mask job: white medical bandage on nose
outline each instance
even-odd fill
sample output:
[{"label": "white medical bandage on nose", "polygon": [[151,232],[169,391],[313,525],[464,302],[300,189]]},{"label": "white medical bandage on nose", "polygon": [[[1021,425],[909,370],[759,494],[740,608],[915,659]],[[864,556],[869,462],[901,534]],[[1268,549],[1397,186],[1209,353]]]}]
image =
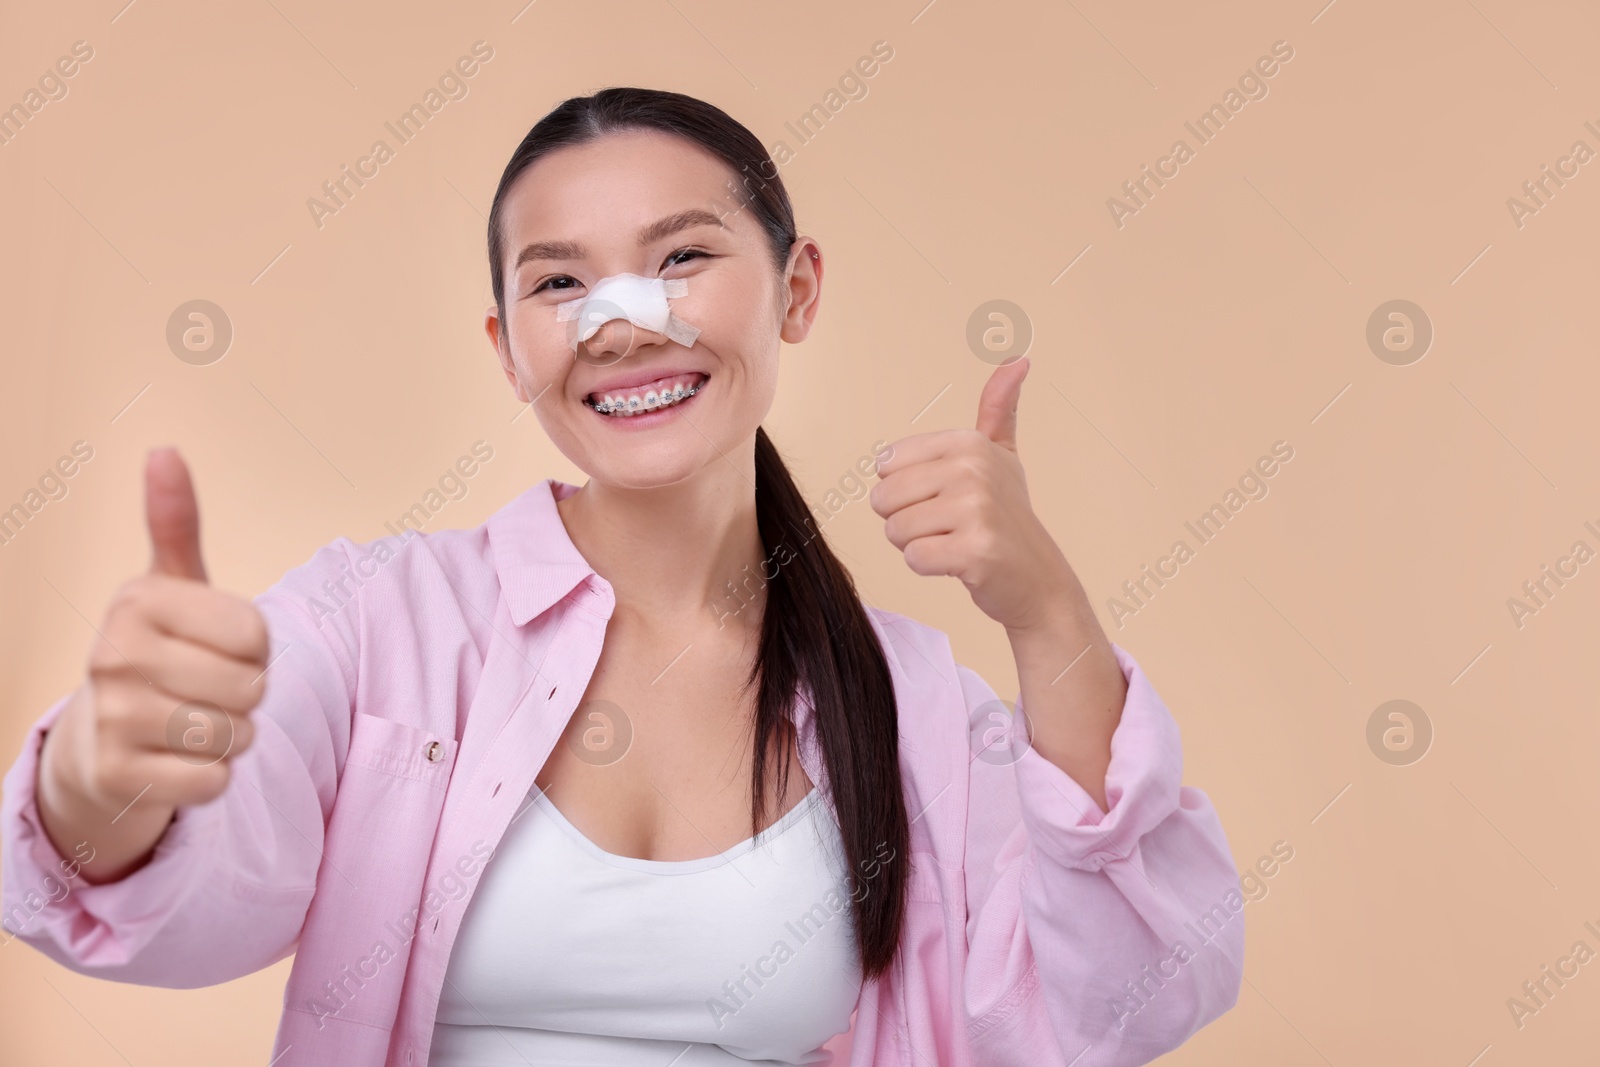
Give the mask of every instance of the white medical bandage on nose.
[{"label": "white medical bandage on nose", "polygon": [[687,292],[687,279],[649,278],[628,272],[601,279],[586,296],[557,304],[557,321],[578,320],[578,326],[572,329],[570,343],[574,351],[605,323],[614,319],[624,319],[644,329],[663,334],[671,340],[686,347],[692,347],[700,330],[676,317],[668,303],[668,298],[685,296]]}]

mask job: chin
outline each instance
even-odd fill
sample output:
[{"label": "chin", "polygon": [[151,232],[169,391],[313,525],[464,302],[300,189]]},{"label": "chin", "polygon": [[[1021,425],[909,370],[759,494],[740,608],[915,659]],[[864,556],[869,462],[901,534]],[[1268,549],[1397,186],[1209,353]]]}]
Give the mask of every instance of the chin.
[{"label": "chin", "polygon": [[584,471],[596,482],[617,488],[641,490],[671,486],[691,478],[718,457],[701,438],[698,446],[670,447],[658,442],[641,442],[632,450],[614,446],[603,455],[591,454]]}]

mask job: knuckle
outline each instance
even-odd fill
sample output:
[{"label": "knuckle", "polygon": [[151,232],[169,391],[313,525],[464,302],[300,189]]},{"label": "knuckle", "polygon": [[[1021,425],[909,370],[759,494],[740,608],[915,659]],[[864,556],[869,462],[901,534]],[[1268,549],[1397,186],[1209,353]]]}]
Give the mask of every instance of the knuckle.
[{"label": "knuckle", "polygon": [[136,758],[133,752],[120,745],[109,745],[97,748],[94,759],[95,777],[105,795],[122,797],[122,803],[126,803],[147,786],[151,785],[148,762]]},{"label": "knuckle", "polygon": [[265,659],[270,643],[270,635],[263,615],[253,602],[237,596],[218,592],[216,598],[218,627],[226,636],[227,646],[243,650],[243,655],[258,662]]},{"label": "knuckle", "polygon": [[109,739],[120,735],[136,717],[136,704],[125,687],[111,685],[97,690],[94,703],[97,741],[102,744]]},{"label": "knuckle", "polygon": [[113,759],[97,759],[93,776],[96,792],[101,797],[115,800],[120,804],[125,804],[144,788],[144,783],[134,784],[134,776],[125,761]]},{"label": "knuckle", "polygon": [[108,628],[96,641],[91,650],[89,666],[91,673],[104,679],[134,679],[145,681],[143,668],[151,666],[154,659],[157,641],[154,632],[145,625],[127,624]]},{"label": "knuckle", "polygon": [[232,777],[230,768],[226,760],[220,760],[214,763],[195,768],[191,774],[192,789],[197,802],[205,802],[220,796],[226,789]]},{"label": "knuckle", "polygon": [[127,661],[122,652],[103,633],[91,643],[87,664],[89,673],[94,676],[102,676],[114,674],[126,669]]},{"label": "knuckle", "polygon": [[253,657],[264,663],[270,653],[270,633],[264,614],[252,603],[246,602],[247,609],[241,624],[243,640],[250,650]]},{"label": "knuckle", "polygon": [[111,602],[111,610],[119,614],[130,614],[141,615],[148,611],[153,600],[161,594],[160,585],[155,576],[149,575],[142,575],[124,582],[114,591]]},{"label": "knuckle", "polygon": [[123,582],[113,590],[108,604],[107,617],[128,611],[135,610],[142,594],[141,590],[145,580],[141,577]]},{"label": "knuckle", "polygon": [[163,762],[165,794],[169,802],[181,806],[205,803],[219,795],[226,787],[229,777],[229,772],[225,762],[220,760],[214,763],[196,764],[186,762],[175,755]]},{"label": "knuckle", "polygon": [[230,676],[227,683],[229,696],[228,707],[243,712],[248,712],[256,707],[264,696],[264,678],[259,682],[255,680],[259,673],[254,667],[240,668],[236,666],[230,669]]},{"label": "knuckle", "polygon": [[253,720],[247,715],[232,716],[232,725],[233,731],[231,743],[226,758],[231,759],[246,751],[254,741],[256,728]]}]

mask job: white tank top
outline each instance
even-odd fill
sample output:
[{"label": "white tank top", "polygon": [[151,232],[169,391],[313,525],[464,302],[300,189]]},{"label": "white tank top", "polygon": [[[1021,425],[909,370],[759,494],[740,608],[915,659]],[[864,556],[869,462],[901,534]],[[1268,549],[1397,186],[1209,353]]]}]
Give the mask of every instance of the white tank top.
[{"label": "white tank top", "polygon": [[533,799],[511,823],[470,900],[451,954],[434,1028],[428,1067],[515,1067],[607,1064],[622,1067],[827,1064],[832,1058],[820,1046],[847,1029],[862,984],[837,822],[816,788],[763,833],[759,849],[751,837],[720,855],[687,861],[654,861],[613,855],[589,841],[535,786]]}]

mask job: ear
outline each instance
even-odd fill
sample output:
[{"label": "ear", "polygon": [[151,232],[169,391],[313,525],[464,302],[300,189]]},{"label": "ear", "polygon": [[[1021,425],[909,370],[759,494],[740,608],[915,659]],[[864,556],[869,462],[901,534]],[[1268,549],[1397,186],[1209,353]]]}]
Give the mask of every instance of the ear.
[{"label": "ear", "polygon": [[510,352],[508,339],[503,336],[502,323],[500,319],[498,305],[491,303],[485,311],[485,329],[490,343],[495,349],[505,375],[519,401],[528,403],[529,399]]},{"label": "ear", "polygon": [[782,288],[782,297],[787,300],[787,308],[781,321],[780,339],[792,344],[803,342],[807,337],[820,307],[820,292],[823,273],[819,247],[813,239],[803,236],[793,244],[785,271],[785,283]]}]

